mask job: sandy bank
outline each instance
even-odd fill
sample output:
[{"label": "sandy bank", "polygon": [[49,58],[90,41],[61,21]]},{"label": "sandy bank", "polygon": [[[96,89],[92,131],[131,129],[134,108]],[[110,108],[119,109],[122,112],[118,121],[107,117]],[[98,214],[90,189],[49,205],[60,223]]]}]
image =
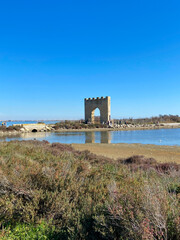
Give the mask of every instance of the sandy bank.
[{"label": "sandy bank", "polygon": [[146,144],[126,144],[122,143],[116,144],[103,144],[94,143],[90,144],[72,144],[73,147],[77,150],[88,150],[93,153],[100,155],[106,156],[114,159],[121,158],[125,158],[129,157],[133,155],[143,155],[146,157],[152,157],[156,159],[157,161],[162,162],[176,162],[180,164],[180,146],[162,146]]}]

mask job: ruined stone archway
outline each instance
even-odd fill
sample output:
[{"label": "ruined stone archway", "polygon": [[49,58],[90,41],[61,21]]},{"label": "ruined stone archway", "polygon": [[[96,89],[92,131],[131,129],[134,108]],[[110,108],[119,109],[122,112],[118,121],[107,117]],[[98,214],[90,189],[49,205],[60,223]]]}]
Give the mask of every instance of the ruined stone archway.
[{"label": "ruined stone archway", "polygon": [[108,123],[110,120],[110,97],[100,97],[102,98],[96,97],[98,98],[85,98],[85,120],[86,124],[88,122],[94,123],[94,112],[97,107],[100,111],[100,122],[103,123]]}]

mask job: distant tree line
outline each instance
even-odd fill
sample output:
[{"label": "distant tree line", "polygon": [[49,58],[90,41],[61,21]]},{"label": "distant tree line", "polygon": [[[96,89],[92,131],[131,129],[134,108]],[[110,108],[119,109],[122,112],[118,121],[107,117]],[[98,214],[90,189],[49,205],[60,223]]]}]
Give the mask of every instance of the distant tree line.
[{"label": "distant tree line", "polygon": [[130,124],[150,124],[167,123],[176,123],[180,122],[180,116],[178,115],[161,115],[157,116],[148,118],[128,118],[118,119],[114,119],[115,124],[116,123],[125,124],[125,123]]}]

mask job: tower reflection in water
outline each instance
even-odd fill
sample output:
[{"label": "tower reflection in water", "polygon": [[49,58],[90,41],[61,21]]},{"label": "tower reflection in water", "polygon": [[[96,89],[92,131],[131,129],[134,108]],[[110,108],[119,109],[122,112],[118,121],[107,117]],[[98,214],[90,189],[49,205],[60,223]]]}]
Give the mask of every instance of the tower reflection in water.
[{"label": "tower reflection in water", "polygon": [[93,143],[98,142],[97,140],[99,137],[98,135],[100,134],[100,143],[109,143],[107,144],[111,143],[111,132],[109,131],[103,131],[101,132],[85,132],[85,143]]}]

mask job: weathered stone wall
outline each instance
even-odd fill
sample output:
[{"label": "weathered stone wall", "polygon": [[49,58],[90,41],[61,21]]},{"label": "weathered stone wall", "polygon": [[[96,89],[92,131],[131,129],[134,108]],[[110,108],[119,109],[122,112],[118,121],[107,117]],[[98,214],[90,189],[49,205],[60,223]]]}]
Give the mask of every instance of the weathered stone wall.
[{"label": "weathered stone wall", "polygon": [[[21,132],[24,128],[24,131],[29,132],[35,131],[40,132],[38,131],[43,131],[52,130],[44,123],[39,123],[35,124],[21,124]],[[16,126],[20,124],[18,124],[13,124],[13,126]]]},{"label": "weathered stone wall", "polygon": [[111,109],[110,108],[110,102],[111,100],[109,96],[105,97],[104,99],[104,97],[98,98],[100,97],[94,98],[85,98],[85,122],[94,122],[94,113],[96,108],[98,108],[100,111],[100,122],[103,123],[108,123],[110,120]]},{"label": "weathered stone wall", "polygon": [[44,123],[40,124],[23,124],[22,127],[26,129],[28,131],[36,130],[39,131],[47,129],[46,128],[46,124],[42,124]]}]

